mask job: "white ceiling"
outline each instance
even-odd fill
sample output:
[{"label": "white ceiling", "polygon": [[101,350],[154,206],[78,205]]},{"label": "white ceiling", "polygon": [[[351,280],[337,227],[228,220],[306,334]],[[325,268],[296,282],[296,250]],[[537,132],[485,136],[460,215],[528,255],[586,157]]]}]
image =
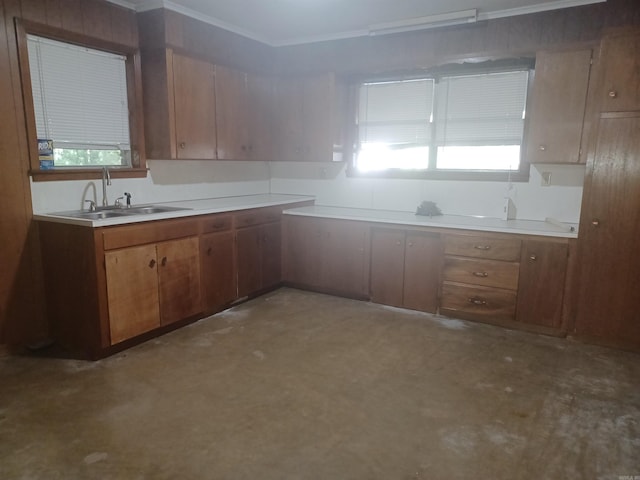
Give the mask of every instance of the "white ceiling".
[{"label": "white ceiling", "polygon": [[368,35],[369,25],[404,20],[477,8],[478,20],[482,20],[557,9],[602,2],[607,0],[109,0],[115,3],[142,11],[164,7],[263,42],[275,46]]}]

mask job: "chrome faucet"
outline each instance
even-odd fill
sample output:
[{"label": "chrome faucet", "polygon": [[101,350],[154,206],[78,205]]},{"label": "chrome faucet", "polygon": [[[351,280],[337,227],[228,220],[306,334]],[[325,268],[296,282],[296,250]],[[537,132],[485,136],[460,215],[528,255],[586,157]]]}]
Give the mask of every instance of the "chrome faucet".
[{"label": "chrome faucet", "polygon": [[107,205],[108,207],[107,190],[106,186],[111,186],[112,183],[108,167],[103,167],[102,174],[102,186],[103,194],[102,205],[106,207]]}]

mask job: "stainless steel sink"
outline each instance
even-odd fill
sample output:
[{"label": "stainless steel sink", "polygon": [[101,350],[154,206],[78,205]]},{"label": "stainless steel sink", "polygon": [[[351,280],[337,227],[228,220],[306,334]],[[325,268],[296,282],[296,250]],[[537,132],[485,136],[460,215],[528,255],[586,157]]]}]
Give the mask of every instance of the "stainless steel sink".
[{"label": "stainless steel sink", "polygon": [[129,208],[117,207],[100,207],[95,211],[80,210],[75,211],[51,213],[50,215],[85,219],[92,220],[98,220],[131,216],[144,215],[170,212],[174,211],[191,210],[187,208],[153,205],[142,206]]}]

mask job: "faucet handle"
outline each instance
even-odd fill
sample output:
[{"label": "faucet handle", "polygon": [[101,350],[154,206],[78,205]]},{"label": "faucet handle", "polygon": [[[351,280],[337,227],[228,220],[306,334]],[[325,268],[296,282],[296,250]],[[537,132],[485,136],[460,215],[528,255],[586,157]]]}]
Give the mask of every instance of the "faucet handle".
[{"label": "faucet handle", "polygon": [[116,207],[121,207],[121,201],[125,198],[123,197],[119,197],[115,200],[114,205]]},{"label": "faucet handle", "polygon": [[124,196],[125,196],[127,200],[126,201],[127,208],[130,208],[131,206],[131,200],[132,194],[127,192],[124,192]]},{"label": "faucet handle", "polygon": [[85,203],[89,203],[89,211],[92,212],[96,211],[96,202],[92,200],[85,200]]}]

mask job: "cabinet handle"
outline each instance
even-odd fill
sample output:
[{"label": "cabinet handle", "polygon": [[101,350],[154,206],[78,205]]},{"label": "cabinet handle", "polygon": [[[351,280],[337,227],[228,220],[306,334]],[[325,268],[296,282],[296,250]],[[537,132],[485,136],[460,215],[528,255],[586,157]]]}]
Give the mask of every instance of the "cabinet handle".
[{"label": "cabinet handle", "polygon": [[547,147],[544,145],[540,145],[539,148],[540,151],[545,151]]},{"label": "cabinet handle", "polygon": [[212,247],[209,247],[207,250],[207,255],[210,256],[211,256],[212,251]]},{"label": "cabinet handle", "polygon": [[155,259],[151,259],[148,266],[150,267],[148,268],[154,268],[156,264],[156,260]]},{"label": "cabinet handle", "polygon": [[243,146],[242,144],[241,149],[244,153],[247,149],[248,148],[244,145]]},{"label": "cabinet handle", "polygon": [[489,245],[474,245],[474,248],[480,250],[486,251],[491,249],[491,246]]},{"label": "cabinet handle", "polygon": [[469,303],[470,303],[477,306],[482,306],[487,305],[486,299],[485,301],[484,299],[477,297],[471,297],[468,299]]},{"label": "cabinet handle", "polygon": [[184,149],[186,147],[186,143],[184,142],[180,142],[179,144],[179,148],[182,149]]},{"label": "cabinet handle", "polygon": [[413,242],[409,242],[409,247],[411,247],[415,244]]},{"label": "cabinet handle", "polygon": [[608,92],[608,96],[611,98],[617,98],[618,94],[616,90],[611,90]]},{"label": "cabinet handle", "polygon": [[591,222],[594,227],[598,227],[600,224],[600,223],[599,219],[593,219],[592,222]]},{"label": "cabinet handle", "polygon": [[167,262],[167,258],[166,256],[162,258],[161,263],[161,264],[163,267],[166,266]]},{"label": "cabinet handle", "polygon": [[530,260],[532,261],[536,261],[537,259],[537,255],[535,254],[531,254],[529,257]]},{"label": "cabinet handle", "polygon": [[481,272],[477,271],[479,272],[473,272],[473,275],[477,277],[480,277],[485,278],[489,276],[490,275],[486,272]]},{"label": "cabinet handle", "polygon": [[396,245],[400,246],[401,245],[401,241],[396,241]]}]

